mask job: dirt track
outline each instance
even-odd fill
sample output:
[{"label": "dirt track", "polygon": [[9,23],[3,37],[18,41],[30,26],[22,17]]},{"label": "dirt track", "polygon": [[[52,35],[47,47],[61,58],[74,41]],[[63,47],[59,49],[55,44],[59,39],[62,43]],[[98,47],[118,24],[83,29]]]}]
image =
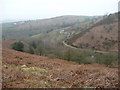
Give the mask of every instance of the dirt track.
[{"label": "dirt track", "polygon": [[50,87],[55,88],[53,87],[59,88],[63,88],[67,87],[69,88],[78,87],[76,88],[85,87],[99,87],[97,86],[104,87],[117,87],[118,81],[118,72],[117,68],[110,68],[100,65],[95,64],[91,65],[86,65],[82,64],[80,65],[73,62],[57,59],[50,59],[46,57],[39,56],[21,52],[16,51],[8,49],[3,49],[3,87],[12,88],[28,88],[33,87],[37,88],[46,87],[46,88]]}]

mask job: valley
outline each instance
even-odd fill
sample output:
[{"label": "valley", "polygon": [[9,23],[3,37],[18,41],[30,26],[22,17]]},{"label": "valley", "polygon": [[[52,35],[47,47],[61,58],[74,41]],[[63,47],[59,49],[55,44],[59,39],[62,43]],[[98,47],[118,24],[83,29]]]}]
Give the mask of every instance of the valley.
[{"label": "valley", "polygon": [[118,87],[118,66],[119,68],[118,59],[118,22],[117,16],[120,13],[114,13],[104,16],[81,16],[69,15],[56,17],[47,19],[35,20],[22,21],[16,22],[3,23],[2,45],[3,45],[2,55],[3,57],[2,61],[3,73],[3,88],[90,88],[88,87],[95,88],[99,87],[104,88],[114,88]]}]

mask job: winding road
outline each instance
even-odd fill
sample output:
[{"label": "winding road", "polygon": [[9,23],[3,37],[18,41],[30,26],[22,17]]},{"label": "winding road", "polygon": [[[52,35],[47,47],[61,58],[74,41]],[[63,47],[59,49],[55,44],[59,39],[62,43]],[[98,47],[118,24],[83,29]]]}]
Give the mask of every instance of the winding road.
[{"label": "winding road", "polygon": [[67,42],[66,44],[64,40],[63,43],[63,44],[68,47],[75,49],[79,49],[77,48],[72,46],[67,44]]},{"label": "winding road", "polygon": [[[78,48],[77,48],[73,46],[69,45],[66,43],[65,44],[65,39],[62,43],[66,46],[73,49],[80,49]],[[101,53],[102,54],[109,53],[109,52],[97,50],[94,50],[95,53]]]}]

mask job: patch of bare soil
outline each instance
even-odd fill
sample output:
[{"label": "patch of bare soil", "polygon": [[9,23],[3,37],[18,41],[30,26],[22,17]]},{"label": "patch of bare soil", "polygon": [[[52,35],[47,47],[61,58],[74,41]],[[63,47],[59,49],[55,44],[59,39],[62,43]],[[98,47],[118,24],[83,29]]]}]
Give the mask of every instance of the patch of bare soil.
[{"label": "patch of bare soil", "polygon": [[3,72],[3,87],[12,88],[46,88],[71,88],[90,87],[99,87],[117,87],[118,83],[118,69],[116,68],[109,68],[101,65],[95,64],[87,65],[81,64],[77,64],[73,62],[69,61],[62,60],[58,59],[51,59],[46,57],[34,55],[22,52],[20,52],[8,49],[3,49]]}]

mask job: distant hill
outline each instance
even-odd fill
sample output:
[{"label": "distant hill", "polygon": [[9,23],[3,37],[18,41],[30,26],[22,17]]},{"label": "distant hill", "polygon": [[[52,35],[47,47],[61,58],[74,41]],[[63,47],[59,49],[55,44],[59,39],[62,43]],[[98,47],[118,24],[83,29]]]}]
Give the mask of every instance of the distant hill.
[{"label": "distant hill", "polygon": [[3,38],[14,39],[20,39],[27,38],[33,35],[40,34],[38,33],[50,31],[56,29],[63,28],[73,25],[77,23],[80,23],[88,21],[95,18],[98,18],[98,16],[75,16],[69,15],[67,16],[62,16],[48,19],[36,20],[27,21],[23,21],[8,23],[3,23]]},{"label": "distant hill", "polygon": [[1,23],[8,23],[15,22],[22,21],[24,20],[20,20],[10,19],[6,19],[1,21],[3,22]]},{"label": "distant hill", "polygon": [[94,24],[89,26],[88,28],[83,28],[85,29],[81,32],[80,32],[72,37],[67,41],[67,43],[73,46],[80,48],[89,48],[97,50],[104,50],[117,51],[118,49],[118,44],[117,46],[118,42],[118,13],[114,13],[116,14],[111,14],[107,16],[104,16],[103,19],[101,19],[96,22],[94,22]]}]

